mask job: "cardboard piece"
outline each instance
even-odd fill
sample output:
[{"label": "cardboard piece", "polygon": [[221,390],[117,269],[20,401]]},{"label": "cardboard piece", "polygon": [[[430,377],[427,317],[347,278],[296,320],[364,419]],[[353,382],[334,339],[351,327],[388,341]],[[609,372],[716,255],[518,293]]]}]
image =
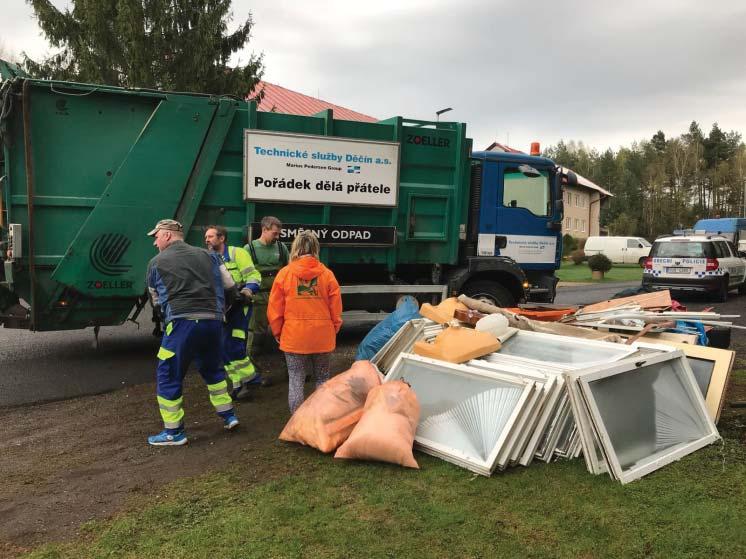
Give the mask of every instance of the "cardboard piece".
[{"label": "cardboard piece", "polygon": [[491,334],[467,328],[449,327],[437,336],[432,344],[422,340],[415,343],[413,347],[413,353],[425,357],[456,363],[462,363],[499,350],[502,344]]},{"label": "cardboard piece", "polygon": [[420,313],[422,316],[440,324],[443,324],[453,319],[456,310],[468,310],[464,304],[458,301],[455,297],[451,297],[442,301],[437,307],[425,302],[420,309]]}]

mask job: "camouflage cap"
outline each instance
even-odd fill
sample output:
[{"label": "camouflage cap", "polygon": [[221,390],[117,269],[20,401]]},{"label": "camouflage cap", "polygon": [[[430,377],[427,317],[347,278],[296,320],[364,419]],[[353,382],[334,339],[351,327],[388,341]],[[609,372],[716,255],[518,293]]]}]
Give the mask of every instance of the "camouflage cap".
[{"label": "camouflage cap", "polygon": [[171,219],[164,219],[157,222],[155,226],[147,235],[150,236],[155,236],[158,230],[165,230],[172,231],[183,232],[183,228],[182,224],[175,220]]}]

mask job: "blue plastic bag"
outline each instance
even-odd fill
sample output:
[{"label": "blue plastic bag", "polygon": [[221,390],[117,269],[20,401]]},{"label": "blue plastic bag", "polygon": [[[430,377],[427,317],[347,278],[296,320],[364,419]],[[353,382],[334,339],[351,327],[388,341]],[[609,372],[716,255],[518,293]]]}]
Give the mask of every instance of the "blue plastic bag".
[{"label": "blue plastic bag", "polygon": [[695,334],[698,338],[698,345],[705,346],[709,345],[708,339],[704,327],[702,323],[697,321],[679,321],[675,321],[674,332],[686,334]]},{"label": "blue plastic bag", "polygon": [[370,331],[365,337],[360,344],[355,359],[358,360],[370,360],[400,328],[409,320],[421,317],[419,313],[419,306],[417,301],[414,297],[406,296],[401,301],[398,308],[373,328]]}]

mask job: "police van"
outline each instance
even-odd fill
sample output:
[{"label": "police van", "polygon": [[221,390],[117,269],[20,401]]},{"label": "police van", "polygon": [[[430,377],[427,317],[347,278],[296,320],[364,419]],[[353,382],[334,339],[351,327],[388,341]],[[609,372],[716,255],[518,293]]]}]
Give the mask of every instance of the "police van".
[{"label": "police van", "polygon": [[739,293],[745,293],[746,261],[741,258],[732,242],[722,236],[700,235],[664,236],[656,239],[644,264],[642,285],[655,290],[689,291],[709,293],[722,302],[726,301],[729,291],[738,289]]}]

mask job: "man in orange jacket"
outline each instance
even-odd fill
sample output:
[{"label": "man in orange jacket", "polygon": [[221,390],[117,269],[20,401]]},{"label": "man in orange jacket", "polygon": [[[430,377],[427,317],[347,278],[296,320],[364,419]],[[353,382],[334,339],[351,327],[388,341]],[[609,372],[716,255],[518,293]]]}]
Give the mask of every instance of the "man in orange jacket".
[{"label": "man in orange jacket", "polygon": [[267,317],[272,331],[286,357],[289,380],[289,406],[292,414],[304,401],[303,387],[306,375],[313,371],[316,378],[316,388],[329,379],[329,356],[336,347],[336,335],[342,324],[342,303],[339,285],[333,273],[319,261],[319,241],[313,233],[304,230],[298,234],[293,242],[290,253],[290,263],[279,271],[274,281],[268,302]]}]

